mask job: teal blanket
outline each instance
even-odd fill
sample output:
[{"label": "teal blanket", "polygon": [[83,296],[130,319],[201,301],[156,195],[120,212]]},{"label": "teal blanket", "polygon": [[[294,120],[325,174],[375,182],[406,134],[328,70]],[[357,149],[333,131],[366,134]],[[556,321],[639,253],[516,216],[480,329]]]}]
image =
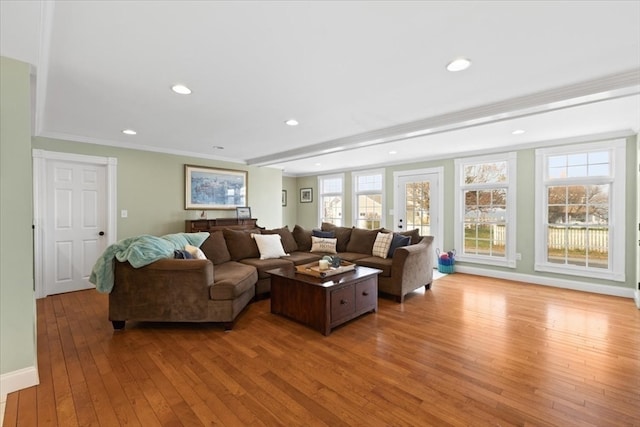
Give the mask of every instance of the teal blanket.
[{"label": "teal blanket", "polygon": [[114,284],[114,258],[121,262],[127,261],[135,268],[139,268],[164,258],[172,258],[175,249],[184,249],[187,244],[198,247],[209,237],[208,231],[198,233],[179,233],[166,235],[161,237],[145,235],[124,239],[114,244],[110,245],[96,262],[92,270],[89,281],[94,284],[99,292],[110,293]]}]

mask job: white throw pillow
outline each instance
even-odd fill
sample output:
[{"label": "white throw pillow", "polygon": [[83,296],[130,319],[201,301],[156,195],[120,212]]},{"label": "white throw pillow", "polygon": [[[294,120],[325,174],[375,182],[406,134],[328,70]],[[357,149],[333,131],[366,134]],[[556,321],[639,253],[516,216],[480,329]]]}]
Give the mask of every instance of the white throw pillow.
[{"label": "white throw pillow", "polygon": [[337,238],[323,238],[311,236],[312,242],[312,247],[310,252],[315,252],[336,254],[336,248]]},{"label": "white throw pillow", "polygon": [[251,236],[255,240],[259,250],[260,254],[260,259],[270,259],[279,258],[282,256],[288,256],[289,254],[285,253],[282,244],[281,240],[281,236],[278,234],[265,235],[252,233]]},{"label": "white throw pillow", "polygon": [[392,242],[393,238],[393,233],[384,233],[378,232],[377,236],[372,249],[372,255],[377,256],[383,258],[387,258],[390,246]]},{"label": "white throw pillow", "polygon": [[205,255],[201,249],[195,246],[189,245],[185,245],[185,250],[190,253],[193,258],[198,259],[207,259]]}]

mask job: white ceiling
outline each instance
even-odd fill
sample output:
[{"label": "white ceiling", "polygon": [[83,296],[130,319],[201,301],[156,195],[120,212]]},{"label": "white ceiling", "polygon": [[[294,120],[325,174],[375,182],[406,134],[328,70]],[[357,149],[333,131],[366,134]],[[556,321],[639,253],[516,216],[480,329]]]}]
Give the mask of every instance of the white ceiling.
[{"label": "white ceiling", "polygon": [[[34,64],[37,75],[35,135],[187,155],[282,168],[288,176],[367,168],[390,163],[405,163],[598,134],[640,131],[640,1],[507,2],[299,1],[226,2],[222,1],[1,1],[0,6],[1,25],[0,54]],[[444,68],[456,56],[472,59],[471,68],[453,74]],[[194,90],[190,96],[175,95],[169,87],[180,82]],[[292,117],[301,123],[293,128],[283,123]],[[120,133],[126,127],[138,131],[134,137]],[[511,135],[514,129],[526,129],[523,135]]]}]

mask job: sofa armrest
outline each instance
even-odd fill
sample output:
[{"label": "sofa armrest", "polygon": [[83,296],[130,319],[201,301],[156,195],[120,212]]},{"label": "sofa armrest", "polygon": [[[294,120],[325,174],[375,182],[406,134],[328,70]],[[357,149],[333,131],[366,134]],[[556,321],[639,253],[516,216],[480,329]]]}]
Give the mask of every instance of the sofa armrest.
[{"label": "sofa armrest", "polygon": [[403,291],[401,295],[414,290],[421,286],[430,285],[433,279],[433,270],[434,264],[432,243],[433,241],[433,236],[424,236],[417,244],[397,248],[394,253],[391,271],[392,280],[396,283],[400,283]]},{"label": "sofa armrest", "polygon": [[149,320],[182,321],[197,320],[206,318],[208,310],[209,286],[213,284],[213,263],[209,260],[187,259],[162,259],[146,266],[135,269],[127,262],[115,262],[115,277],[113,290],[109,295],[109,317],[111,321],[138,320]]}]

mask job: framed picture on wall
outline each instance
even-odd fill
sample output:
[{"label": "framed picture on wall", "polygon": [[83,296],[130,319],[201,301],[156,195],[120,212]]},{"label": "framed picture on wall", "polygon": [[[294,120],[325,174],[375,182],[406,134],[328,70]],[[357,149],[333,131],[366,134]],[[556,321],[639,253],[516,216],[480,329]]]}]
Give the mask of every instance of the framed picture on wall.
[{"label": "framed picture on wall", "polygon": [[191,165],[185,165],[185,209],[209,210],[212,209],[235,209],[239,207],[245,207],[247,204],[247,185],[248,175],[247,171],[211,168]]},{"label": "framed picture on wall", "polygon": [[282,207],[287,206],[287,190],[282,190]]},{"label": "framed picture on wall", "polygon": [[300,202],[303,203],[311,203],[313,200],[313,193],[312,188],[301,188],[300,191]]}]

